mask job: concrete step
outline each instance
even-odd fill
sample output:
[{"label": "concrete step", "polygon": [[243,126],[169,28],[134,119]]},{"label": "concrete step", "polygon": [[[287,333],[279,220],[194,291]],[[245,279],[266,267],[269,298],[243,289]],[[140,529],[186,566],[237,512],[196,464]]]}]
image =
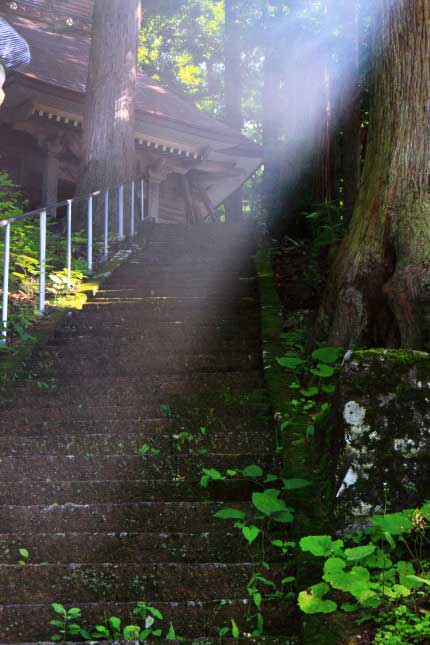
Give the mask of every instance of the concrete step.
[{"label": "concrete step", "polygon": [[109,380],[96,377],[76,380],[65,387],[60,380],[48,381],[34,381],[25,387],[16,387],[4,396],[3,401],[5,412],[13,406],[21,401],[25,392],[25,408],[57,408],[69,406],[85,408],[106,408],[127,407],[139,414],[145,413],[150,414],[160,412],[162,404],[169,403],[170,407],[175,411],[175,397],[186,397],[189,406],[195,404],[203,399],[208,408],[222,409],[224,414],[230,412],[242,417],[263,413],[271,413],[266,391],[262,388],[253,388],[243,393],[226,385],[213,390],[207,387],[206,383],[197,384],[184,382],[181,391],[177,382],[167,383],[158,387],[159,378],[148,384],[139,384],[138,380],[131,381],[119,378],[116,385],[114,379]]},{"label": "concrete step", "polygon": [[[261,545],[257,542],[249,547],[238,530],[213,530],[209,532],[156,533],[131,531],[111,532],[104,531],[92,532],[52,533],[23,532],[12,534],[0,533],[0,556],[2,564],[16,565],[21,558],[18,550],[25,547],[30,554],[29,564],[67,564],[71,562],[84,564],[127,563],[183,562],[192,563],[211,562],[239,563],[262,556]],[[273,561],[282,561],[281,551],[274,548],[265,551],[265,557]]]},{"label": "concrete step", "polygon": [[87,504],[138,503],[147,501],[162,502],[184,501],[188,502],[213,501],[233,502],[248,501],[256,488],[251,482],[238,479],[233,481],[212,483],[208,489],[200,488],[199,479],[182,480],[164,479],[149,479],[131,480],[78,480],[32,481],[30,486],[27,479],[13,482],[13,486],[8,482],[0,482],[0,505],[49,505],[58,504],[62,505],[70,503],[80,505]]},{"label": "concrete step", "polygon": [[[198,531],[199,532],[218,531],[224,526],[229,529],[228,523],[214,517],[214,513],[226,506],[220,502],[145,502],[130,504],[72,504],[41,506],[0,506],[0,525],[5,533],[63,533],[73,528],[74,532],[143,532],[155,533],[160,532],[169,533]],[[246,512],[250,511],[250,505],[237,502],[233,506]]]},{"label": "concrete step", "polygon": [[16,456],[88,454],[104,456],[111,455],[132,455],[137,454],[140,448],[145,444],[156,447],[164,454],[174,454],[180,449],[184,454],[188,454],[191,450],[205,449],[209,452],[269,454],[275,452],[275,438],[274,433],[252,432],[244,432],[238,438],[235,427],[229,433],[223,432],[212,432],[204,436],[197,432],[194,440],[181,448],[173,427],[170,432],[166,432],[164,426],[159,429],[154,425],[154,432],[148,430],[133,434],[88,434],[84,432],[73,434],[64,429],[29,434],[25,433],[18,435],[0,434],[0,454],[4,456],[18,455]]},{"label": "concrete step", "polygon": [[[248,603],[246,598],[242,599],[232,599],[222,604],[220,599],[211,603],[203,599],[195,602],[150,603],[162,612],[164,619],[160,624],[165,636],[171,622],[174,626],[179,638],[189,637],[193,640],[179,642],[191,645],[205,645],[225,643],[240,643],[241,639],[218,639],[218,629],[234,619],[244,633],[248,633],[251,625],[247,620]],[[20,606],[0,607],[0,629],[6,625],[6,632],[2,631],[2,643],[17,642],[9,639],[18,637],[27,641],[43,641],[56,631],[48,625],[54,615],[50,605],[32,604],[27,608]],[[104,623],[104,616],[119,616],[123,621],[123,625],[136,624],[136,618],[133,614],[134,603],[110,603],[105,604],[79,605],[82,612],[82,625],[88,627]],[[268,633],[272,632],[286,634],[291,627],[291,612],[285,603],[282,607],[282,614],[277,615],[276,607],[269,603],[265,603],[264,608],[267,619]],[[266,643],[270,645],[293,645],[293,641],[268,637],[258,639],[259,644]],[[160,639],[144,643],[173,643]],[[248,637],[245,642],[250,645],[258,641]],[[7,626],[13,624],[16,631],[14,635]],[[205,635],[201,642],[195,635]]]},{"label": "concrete step", "polygon": [[147,335],[143,337],[129,333],[128,330],[123,330],[123,334],[111,337],[101,334],[96,336],[92,334],[86,335],[80,334],[51,340],[46,348],[56,353],[58,349],[76,348],[76,353],[82,353],[89,354],[94,353],[94,344],[97,344],[98,352],[105,354],[116,352],[135,352],[138,345],[145,357],[151,358],[154,353],[161,355],[165,354],[174,356],[201,355],[210,353],[229,354],[233,355],[241,352],[246,355],[251,354],[260,355],[260,339],[235,338],[231,339],[215,338],[194,338],[190,337],[181,339],[154,333],[151,337]]},{"label": "concrete step", "polygon": [[205,324],[189,324],[182,322],[161,322],[155,327],[143,327],[139,321],[135,321],[135,325],[125,325],[120,322],[88,322],[82,318],[77,323],[74,318],[55,331],[54,336],[57,339],[76,337],[81,335],[85,336],[126,337],[134,337],[144,344],[151,342],[155,339],[170,342],[174,342],[179,345],[196,340],[211,343],[222,341],[241,339],[254,340],[260,341],[260,329],[255,325],[248,325],[240,328],[237,324],[216,324],[211,325]]},{"label": "concrete step", "polygon": [[[96,377],[100,374],[126,376],[150,375],[154,373],[163,374],[176,374],[187,373],[191,371],[199,372],[242,371],[254,371],[261,366],[262,360],[260,355],[237,352],[229,354],[210,353],[194,354],[187,354],[178,352],[161,355],[157,352],[145,351],[144,347],[138,353],[132,346],[123,349],[119,346],[113,361],[112,351],[106,349],[104,353],[98,350],[76,353],[71,346],[70,349],[62,347],[51,351],[44,362],[45,368],[54,365],[66,376],[77,375],[88,377]],[[28,363],[30,370],[36,370],[41,362]],[[40,368],[40,373],[43,377],[44,372]]]},{"label": "concrete step", "polygon": [[0,481],[5,482],[24,481],[27,477],[28,481],[48,481],[101,480],[121,481],[145,479],[178,479],[183,478],[197,480],[201,474],[201,468],[240,469],[252,464],[258,464],[266,470],[272,471],[277,461],[277,456],[254,454],[225,454],[221,453],[196,456],[192,455],[176,454],[172,452],[168,455],[153,456],[127,455],[112,455],[104,456],[87,454],[67,455],[35,455],[3,456],[0,463]]},{"label": "concrete step", "polygon": [[[28,564],[24,567],[12,565],[0,565],[0,604],[50,603],[54,600],[66,604],[99,603],[114,602],[136,602],[142,599],[156,598],[160,602],[177,601],[195,601],[197,597],[204,601],[211,601],[228,598],[241,598],[254,569],[254,564],[204,563],[200,564],[154,563],[147,564],[35,565]],[[281,568],[274,565],[273,572],[279,578]]]}]

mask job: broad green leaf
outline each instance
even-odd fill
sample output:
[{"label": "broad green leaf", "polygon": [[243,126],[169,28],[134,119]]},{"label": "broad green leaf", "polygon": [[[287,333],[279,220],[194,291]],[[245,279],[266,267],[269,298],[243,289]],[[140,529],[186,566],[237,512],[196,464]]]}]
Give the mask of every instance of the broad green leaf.
[{"label": "broad green leaf", "polygon": [[221,510],[214,514],[214,517],[216,517],[220,519],[230,519],[241,520],[245,519],[246,515],[245,513],[237,509],[231,508],[227,508]]},{"label": "broad green leaf", "polygon": [[141,629],[139,626],[135,625],[129,625],[124,628],[123,633],[124,640],[138,640],[141,634]]},{"label": "broad green leaf", "polygon": [[288,510],[284,501],[279,499],[271,493],[270,489],[260,493],[253,493],[252,498],[252,502],[255,508],[264,515],[268,516],[272,516],[276,514]]},{"label": "broad green leaf", "polygon": [[319,363],[316,368],[310,370],[310,372],[314,375],[319,377],[320,378],[329,378],[333,376],[335,372],[335,370],[333,367],[326,365],[322,363]]},{"label": "broad green leaf", "polygon": [[113,616],[111,617],[110,617],[108,622],[111,627],[115,630],[119,631],[121,628],[121,620],[119,617]]},{"label": "broad green leaf", "polygon": [[203,468],[202,471],[206,476],[210,479],[214,481],[221,481],[225,480],[225,477],[217,470],[213,468]]},{"label": "broad green leaf", "polygon": [[347,612],[354,612],[358,610],[359,609],[359,605],[351,603],[343,603],[341,606],[342,611]]},{"label": "broad green leaf", "polygon": [[70,619],[75,619],[80,617],[81,615],[81,610],[78,608],[70,608],[67,613],[67,617]]},{"label": "broad green leaf", "polygon": [[300,546],[303,551],[312,553],[315,557],[327,557],[333,554],[337,554],[343,546],[343,541],[339,540],[333,541],[330,536],[323,535],[321,536],[309,536],[305,537],[300,540]]},{"label": "broad green leaf", "polygon": [[430,586],[430,579],[429,579],[414,575],[409,575],[405,578],[409,581],[416,584]]},{"label": "broad green leaf", "polygon": [[242,471],[242,472],[245,477],[253,478],[257,478],[263,476],[264,472],[260,466],[256,465],[251,465],[247,467]]},{"label": "broad green leaf", "polygon": [[304,365],[304,361],[302,359],[293,357],[280,357],[282,358],[277,358],[277,363],[283,367],[293,370],[295,370]]},{"label": "broad green leaf", "polygon": [[[340,568],[334,568],[325,564],[323,579],[336,589],[346,592],[351,593],[356,599],[360,599],[360,596],[369,590],[370,574],[367,568],[357,566],[359,567],[354,567],[349,571],[345,571]],[[347,563],[343,562],[343,566],[345,567]]]},{"label": "broad green leaf", "polygon": [[315,350],[312,354],[312,358],[323,363],[327,363],[331,364],[337,362],[342,354],[342,350],[338,348],[329,347],[325,347]]},{"label": "broad green leaf", "polygon": [[317,387],[309,387],[311,388],[301,390],[301,394],[306,397],[309,398],[313,397],[317,395],[319,391]]},{"label": "broad green leaf", "polygon": [[51,606],[56,613],[62,615],[62,616],[66,616],[67,613],[66,610],[63,605],[62,605],[58,603],[52,603]]},{"label": "broad green leaf", "polygon": [[22,548],[18,550],[20,554],[23,558],[28,559],[29,557],[29,553],[27,549]]},{"label": "broad green leaf", "polygon": [[147,611],[150,613],[151,613],[151,615],[160,620],[163,620],[164,617],[162,612],[156,608],[150,606],[146,606]]},{"label": "broad green leaf", "polygon": [[392,536],[399,536],[411,530],[413,526],[411,519],[413,511],[406,511],[378,516],[378,515],[372,517],[371,521],[373,526],[382,532],[387,533]]},{"label": "broad green leaf", "polygon": [[310,486],[310,482],[308,480],[302,479],[283,479],[283,485],[285,490],[295,490],[305,488],[309,486]]},{"label": "broad green leaf", "polygon": [[249,544],[252,544],[257,538],[261,532],[259,528],[254,525],[250,526],[244,526],[242,529],[242,534]]},{"label": "broad green leaf", "polygon": [[330,589],[328,585],[324,583],[319,583],[308,589],[299,593],[298,602],[300,609],[307,614],[332,613],[337,610],[337,604],[330,600],[325,600],[324,596],[328,593]]},{"label": "broad green leaf", "polygon": [[375,552],[376,548],[374,545],[369,544],[369,545],[360,546],[353,548],[345,549],[345,554],[348,560],[360,560],[365,558],[369,556]]},{"label": "broad green leaf", "polygon": [[279,513],[273,516],[273,518],[276,522],[283,523],[291,523],[294,521],[294,517],[292,513],[292,509],[287,508],[286,510]]}]

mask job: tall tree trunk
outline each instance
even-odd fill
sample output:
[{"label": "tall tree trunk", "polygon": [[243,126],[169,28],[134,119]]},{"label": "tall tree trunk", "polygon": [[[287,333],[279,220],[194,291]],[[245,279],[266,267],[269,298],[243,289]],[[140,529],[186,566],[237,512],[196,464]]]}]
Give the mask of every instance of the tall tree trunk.
[{"label": "tall tree trunk", "polygon": [[140,0],[95,0],[93,18],[92,37],[84,115],[82,164],[77,194],[83,194],[96,189],[116,185],[132,178],[136,170],[135,133],[135,98],[138,36],[140,24]]},{"label": "tall tree trunk", "polygon": [[377,0],[381,11],[379,32],[375,43],[373,105],[370,116],[370,132],[363,179],[350,227],[333,267],[326,294],[320,309],[317,325],[317,335],[328,337],[331,343],[346,347],[356,344],[386,344],[418,349],[425,347],[429,340],[429,329],[426,323],[430,288],[430,191],[429,182],[430,160],[430,3],[426,0]]},{"label": "tall tree trunk", "polygon": [[275,224],[281,208],[280,159],[278,138],[279,134],[279,96],[280,78],[276,59],[277,53],[276,43],[274,42],[273,17],[270,16],[266,3],[264,3],[263,12],[264,45],[263,92],[263,139],[264,173],[262,183],[262,202],[264,211],[271,224]]},{"label": "tall tree trunk", "polygon": [[[225,0],[225,119],[228,124],[236,130],[241,131],[243,123],[242,108],[242,82],[241,59],[241,33],[239,21],[240,15],[239,0]],[[225,201],[226,220],[230,223],[237,222],[241,220],[243,213],[243,190],[240,188]]]},{"label": "tall tree trunk", "polygon": [[345,34],[343,50],[344,75],[342,79],[344,103],[343,112],[342,165],[342,174],[344,181],[344,191],[343,198],[347,220],[350,220],[358,197],[361,169],[361,112],[362,90],[360,84],[359,8],[358,0],[344,0],[342,8]]}]

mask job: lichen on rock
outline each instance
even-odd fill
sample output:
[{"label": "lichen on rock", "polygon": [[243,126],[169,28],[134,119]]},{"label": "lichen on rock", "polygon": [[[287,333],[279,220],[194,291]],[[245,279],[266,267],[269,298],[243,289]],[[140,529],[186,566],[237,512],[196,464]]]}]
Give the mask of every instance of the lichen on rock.
[{"label": "lichen on rock", "polygon": [[430,485],[430,355],[421,352],[388,350],[372,350],[353,353],[349,361],[342,367],[338,392],[338,415],[339,433],[342,438],[337,470],[338,494],[338,510],[349,516],[365,515],[388,507],[392,510],[414,506],[423,502],[429,497]]}]

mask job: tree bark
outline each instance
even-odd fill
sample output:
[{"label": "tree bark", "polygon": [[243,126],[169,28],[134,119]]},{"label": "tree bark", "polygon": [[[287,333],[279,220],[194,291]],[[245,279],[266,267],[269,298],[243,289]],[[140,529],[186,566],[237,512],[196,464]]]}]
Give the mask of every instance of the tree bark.
[{"label": "tree bark", "polygon": [[342,150],[342,174],[344,181],[344,188],[343,199],[346,218],[350,221],[358,197],[361,169],[361,113],[362,91],[360,83],[360,49],[359,26],[359,8],[357,0],[344,0],[343,4],[344,42],[343,51],[344,73],[342,79],[344,103],[342,119],[343,125]]},{"label": "tree bark", "polygon": [[[239,20],[240,16],[239,7],[239,0],[225,0],[225,121],[234,129],[241,131],[243,126],[242,105],[242,82],[241,59],[241,37]],[[226,221],[229,223],[235,223],[241,220],[243,215],[243,190],[240,188],[225,201],[225,207]]]},{"label": "tree bark", "polygon": [[77,194],[84,194],[100,188],[115,186],[133,178],[136,171],[135,130],[135,101],[138,35],[140,24],[140,0],[95,0],[93,18],[92,37],[84,113],[82,162]]},{"label": "tree bark", "polygon": [[357,345],[387,345],[421,349],[429,343],[429,330],[426,322],[430,291],[430,205],[429,182],[430,160],[430,3],[426,0],[410,0],[406,1],[377,0],[381,11],[373,65],[373,105],[370,115],[369,141],[362,184],[350,227],[331,272],[327,290],[320,309],[316,329],[317,336],[328,338],[331,343],[345,347]]}]

